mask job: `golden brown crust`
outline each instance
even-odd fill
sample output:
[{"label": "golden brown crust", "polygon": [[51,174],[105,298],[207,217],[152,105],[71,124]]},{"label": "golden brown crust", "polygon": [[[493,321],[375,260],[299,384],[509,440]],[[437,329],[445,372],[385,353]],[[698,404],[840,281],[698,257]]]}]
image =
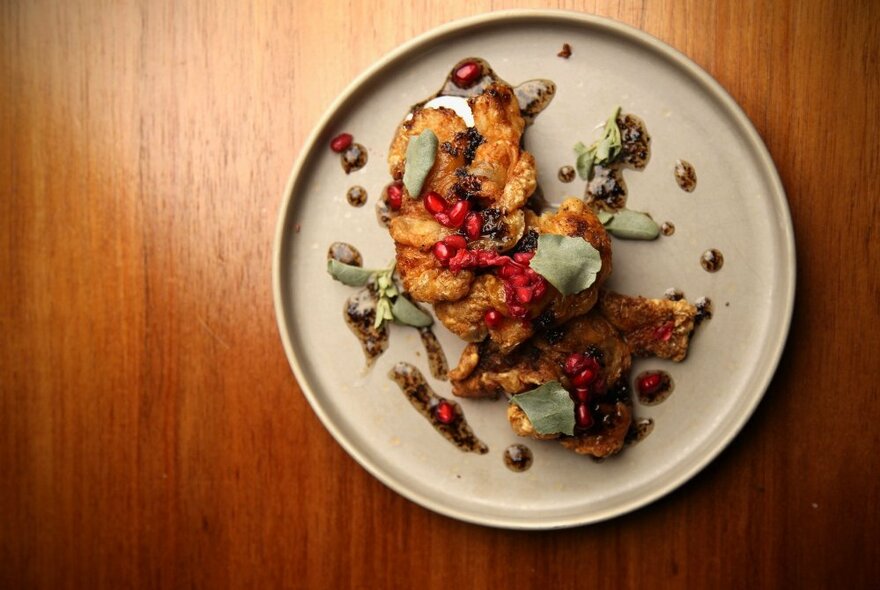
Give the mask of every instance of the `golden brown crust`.
[{"label": "golden brown crust", "polygon": [[424,252],[414,247],[398,244],[396,248],[397,254],[397,270],[406,291],[415,299],[422,302],[433,303],[460,299],[468,293],[474,273],[465,270],[455,273],[441,266],[430,251]]},{"label": "golden brown crust", "polygon": [[696,307],[684,300],[676,301],[627,296],[611,292],[604,292],[600,299],[600,311],[620,332],[635,355],[644,356],[654,356],[679,362],[686,358],[691,334],[694,329],[694,321],[697,311]]}]

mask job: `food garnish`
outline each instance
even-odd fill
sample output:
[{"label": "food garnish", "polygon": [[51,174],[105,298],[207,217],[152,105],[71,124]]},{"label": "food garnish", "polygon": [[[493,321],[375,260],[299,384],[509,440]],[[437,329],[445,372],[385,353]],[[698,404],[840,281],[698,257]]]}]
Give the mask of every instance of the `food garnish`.
[{"label": "food garnish", "polygon": [[422,133],[409,142],[406,153],[406,163],[403,180],[411,198],[419,198],[425,181],[433,166],[436,158],[438,143],[437,137],[431,129],[425,129]]},{"label": "food garnish", "polygon": [[538,236],[538,245],[535,255],[531,260],[530,267],[544,277],[563,295],[571,295],[584,290],[594,283],[602,265],[600,253],[588,242],[582,238],[548,234]]},{"label": "food garnish", "polygon": [[560,434],[574,435],[575,422],[575,405],[566,389],[557,381],[551,381],[529,391],[515,395],[510,399],[510,403],[518,406],[525,412],[536,432],[541,435]]},{"label": "food garnish", "polygon": [[624,239],[641,240],[655,240],[659,235],[662,228],[646,213],[630,210],[625,208],[613,213],[603,210],[598,210],[597,215],[607,231],[616,237]]},{"label": "food garnish", "polygon": [[336,280],[348,286],[361,287],[372,284],[377,292],[378,300],[376,307],[376,315],[374,327],[378,328],[388,321],[395,321],[399,323],[415,327],[424,327],[433,324],[433,319],[400,293],[395,284],[393,275],[396,263],[394,261],[387,269],[367,269],[343,263],[334,259],[329,259],[327,269],[329,274]]},{"label": "food garnish", "polygon": [[575,143],[574,150],[578,156],[576,163],[576,168],[581,179],[590,180],[594,177],[594,165],[606,165],[611,163],[621,154],[622,146],[621,132],[617,124],[617,118],[621,110],[619,105],[606,121],[602,137],[588,147],[581,142]]}]

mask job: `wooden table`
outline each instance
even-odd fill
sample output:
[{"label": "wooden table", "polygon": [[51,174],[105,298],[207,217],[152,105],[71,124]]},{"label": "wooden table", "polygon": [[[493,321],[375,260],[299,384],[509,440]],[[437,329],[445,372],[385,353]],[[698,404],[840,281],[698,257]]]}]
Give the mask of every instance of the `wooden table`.
[{"label": "wooden table", "polygon": [[283,185],[307,134],[328,104],[355,75],[404,40],[452,19],[484,11],[539,3],[448,0],[425,8],[409,2],[67,2],[5,2],[0,9],[0,106],[0,268],[4,284],[0,297],[0,588],[270,587],[567,587],[578,581],[586,587],[866,587],[880,576],[880,365],[878,159],[880,18],[877,1],[545,2],[609,16],[643,29],[684,52],[719,80],[750,115],[775,159],[788,194],[797,239],[799,288],[789,345],[767,396],[743,432],[717,460],[683,488],[647,508],[603,524],[558,532],[528,533],[481,528],[436,515],[396,495],[362,470],[328,435],[298,390],[280,345],[270,290],[271,246]]}]

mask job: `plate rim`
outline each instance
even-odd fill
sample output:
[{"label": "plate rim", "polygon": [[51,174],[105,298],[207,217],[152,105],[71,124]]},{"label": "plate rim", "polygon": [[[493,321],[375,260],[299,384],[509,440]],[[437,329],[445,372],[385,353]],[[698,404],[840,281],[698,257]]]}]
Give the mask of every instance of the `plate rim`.
[{"label": "plate rim", "polygon": [[[299,387],[315,414],[337,443],[365,470],[396,493],[429,510],[465,522],[498,528],[525,530],[542,530],[568,528],[601,522],[639,509],[660,499],[688,482],[721,454],[739,434],[764,397],[778,368],[790,331],[796,291],[796,250],[793,226],[787,195],[774,162],[762,138],[742,108],[718,81],[683,53],[645,31],[612,19],[591,14],[559,9],[515,9],[484,13],[455,20],[430,29],[410,39],[384,55],[353,79],[325,110],[304,142],[285,185],[273,242],[272,265],[272,285],[276,322],[286,355]],[[332,421],[323,409],[302,370],[291,340],[285,308],[286,297],[282,285],[285,244],[289,238],[290,218],[295,201],[294,190],[309,157],[337,111],[365,84],[386,67],[422,47],[467,30],[497,24],[506,21],[521,23],[555,21],[569,25],[595,27],[648,47],[683,68],[721,103],[750,143],[772,189],[768,196],[782,213],[779,226],[787,256],[782,266],[786,274],[779,281],[785,290],[784,324],[770,350],[771,361],[757,381],[761,384],[745,409],[728,428],[727,432],[688,468],[676,474],[665,484],[638,497],[598,512],[586,512],[537,520],[476,514],[456,509],[414,491],[369,460]]]}]

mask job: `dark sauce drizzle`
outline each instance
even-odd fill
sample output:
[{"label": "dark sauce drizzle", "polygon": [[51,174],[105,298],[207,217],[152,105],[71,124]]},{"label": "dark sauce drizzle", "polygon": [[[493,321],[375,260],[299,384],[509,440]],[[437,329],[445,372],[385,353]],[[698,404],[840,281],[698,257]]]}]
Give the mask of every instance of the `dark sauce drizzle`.
[{"label": "dark sauce drizzle", "polygon": [[389,341],[387,326],[383,323],[379,328],[374,326],[378,296],[374,287],[370,285],[359,290],[346,301],[343,311],[346,323],[359,340],[365,355],[367,366],[372,366],[377,358],[387,349]]},{"label": "dark sauce drizzle", "polygon": [[646,438],[653,431],[654,425],[654,420],[650,418],[643,418],[639,419],[635,419],[630,427],[625,439],[624,446],[627,447],[633,446]]},{"label": "dark sauce drizzle", "polygon": [[333,242],[330,246],[327,253],[327,260],[333,259],[345,264],[362,267],[363,261],[361,253],[353,245],[343,242]]},{"label": "dark sauce drizzle", "polygon": [[722,254],[719,250],[713,248],[705,251],[701,256],[700,262],[703,268],[708,272],[712,273],[716,272],[722,268],[724,262],[724,258]]},{"label": "dark sauce drizzle", "polygon": [[675,178],[678,185],[681,189],[687,192],[692,192],[695,190],[697,183],[697,178],[695,169],[692,164],[684,160],[677,160],[675,166]]},{"label": "dark sauce drizzle", "polygon": [[[482,455],[489,451],[488,446],[476,437],[466,420],[459,404],[453,400],[447,400],[438,395],[431,389],[418,369],[408,363],[398,362],[390,372],[389,376],[398,386],[416,410],[424,416],[440,434],[464,452],[474,452]],[[444,424],[436,417],[434,409],[441,401],[445,401],[455,407],[455,419],[449,424]]]},{"label": "dark sauce drizzle", "polygon": [[444,352],[436,336],[430,327],[417,328],[428,358],[428,362],[431,373],[434,378],[443,381],[448,380],[448,363]]},{"label": "dark sauce drizzle", "polygon": [[[665,371],[659,370],[655,371],[645,371],[640,373],[635,379],[637,396],[641,404],[646,405],[656,405],[664,401],[670,396],[674,389],[674,382],[670,374]],[[655,377],[655,381],[659,379],[659,384],[649,388],[644,387],[644,383],[647,377]]]},{"label": "dark sauce drizzle", "polygon": [[697,312],[694,319],[695,326],[700,325],[703,321],[712,319],[714,310],[714,306],[711,300],[707,297],[702,297],[693,302],[697,309]]},{"label": "dark sauce drizzle", "polygon": [[665,291],[664,296],[667,299],[671,301],[679,301],[684,299],[684,294],[681,290],[674,288],[670,288]]},{"label": "dark sauce drizzle", "polygon": [[355,207],[362,207],[367,201],[367,190],[360,186],[356,185],[348,189],[346,197],[349,204]]},{"label": "dark sauce drizzle", "polygon": [[651,139],[644,122],[636,115],[620,113],[616,121],[621,133],[622,148],[620,157],[607,166],[596,166],[594,170],[594,177],[588,182],[585,194],[585,200],[589,203],[595,203],[610,211],[617,211],[626,205],[627,189],[623,178],[622,169],[627,168],[638,170],[644,169],[650,159],[650,143]]},{"label": "dark sauce drizzle", "polygon": [[342,167],[346,174],[353,172],[362,168],[366,165],[368,159],[367,150],[362,144],[356,143],[352,143],[346,150],[342,152],[340,160]]},{"label": "dark sauce drizzle", "polygon": [[533,462],[533,456],[532,452],[527,446],[520,444],[514,444],[507,447],[503,454],[503,459],[507,468],[515,472],[523,472],[529,469]]},{"label": "dark sauce drizzle", "polygon": [[559,180],[564,183],[569,183],[573,181],[576,173],[574,168],[569,165],[565,165],[560,168],[557,175]]}]

